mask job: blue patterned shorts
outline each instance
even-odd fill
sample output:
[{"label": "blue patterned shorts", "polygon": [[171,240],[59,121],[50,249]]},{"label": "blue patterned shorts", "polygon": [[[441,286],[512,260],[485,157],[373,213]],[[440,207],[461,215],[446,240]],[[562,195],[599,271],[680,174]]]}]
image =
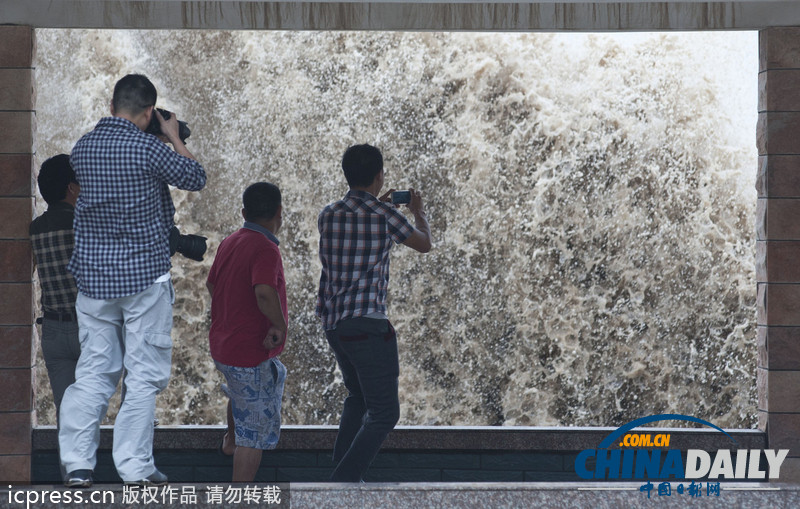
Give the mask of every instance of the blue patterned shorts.
[{"label": "blue patterned shorts", "polygon": [[286,367],[276,358],[271,358],[254,367],[234,367],[215,362],[217,369],[226,377],[227,387],[223,384],[223,390],[231,400],[235,429],[235,441],[237,446],[266,450],[276,448],[280,434],[281,418],[280,414],[282,397],[286,375]]}]

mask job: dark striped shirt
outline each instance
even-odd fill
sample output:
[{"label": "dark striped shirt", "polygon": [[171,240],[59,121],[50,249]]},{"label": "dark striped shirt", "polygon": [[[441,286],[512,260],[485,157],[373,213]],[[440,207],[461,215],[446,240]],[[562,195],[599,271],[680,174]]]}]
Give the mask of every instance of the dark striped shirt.
[{"label": "dark striped shirt", "polygon": [[382,202],[365,191],[350,190],[343,199],[324,208],[317,219],[320,236],[319,254],[322,265],[316,312],[326,330],[333,329],[341,319],[368,315],[374,313],[386,314],[386,300],[389,277],[389,253],[393,243],[402,243],[413,233],[414,228],[403,214],[390,204]]},{"label": "dark striped shirt", "polygon": [[29,229],[30,238],[37,267],[41,290],[41,303],[43,311],[64,314],[74,314],[77,295],[77,289],[74,277],[65,269],[72,255],[74,244],[73,226],[74,208],[69,203],[59,202],[49,206],[47,211],[33,221]]}]

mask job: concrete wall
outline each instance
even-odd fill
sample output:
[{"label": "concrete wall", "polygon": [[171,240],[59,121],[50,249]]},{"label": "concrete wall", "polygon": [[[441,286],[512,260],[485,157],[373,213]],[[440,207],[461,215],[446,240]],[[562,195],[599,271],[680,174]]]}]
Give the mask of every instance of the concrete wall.
[{"label": "concrete wall", "polygon": [[800,11],[794,1],[751,0],[713,1],[685,0],[638,1],[578,0],[544,0],[483,2],[471,0],[456,2],[423,0],[279,1],[217,1],[146,0],[134,2],[106,0],[0,0],[0,23],[24,24],[37,27],[84,28],[146,28],[324,30],[448,30],[557,31],[756,29],[772,26],[800,25]]}]

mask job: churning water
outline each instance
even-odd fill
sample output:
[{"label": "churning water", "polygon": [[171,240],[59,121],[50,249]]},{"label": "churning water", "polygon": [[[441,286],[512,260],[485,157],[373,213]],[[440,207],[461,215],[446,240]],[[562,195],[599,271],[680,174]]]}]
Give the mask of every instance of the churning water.
[{"label": "churning water", "polygon": [[[114,81],[131,71],[147,74],[160,90],[159,106],[175,111],[194,130],[188,145],[208,171],[208,187],[200,193],[174,192],[181,231],[209,236],[210,252],[202,263],[175,256],[173,274],[176,290],[173,378],[157,402],[161,423],[223,423],[225,402],[208,352],[209,302],[203,283],[220,240],[240,226],[240,194],[249,182],[268,179],[282,187],[286,214],[280,237],[289,290],[291,331],[283,361],[289,369],[283,413],[286,424],[335,424],[344,392],[314,310],[318,276],[316,219],[319,209],[347,192],[338,161],[349,144],[370,142],[385,151],[387,187],[422,189],[435,240],[434,251],[422,256],[400,245],[393,253],[389,311],[400,336],[402,424],[615,426],[644,415],[667,412],[694,415],[721,426],[747,428],[756,424],[754,224],[755,213],[757,38],[756,33],[578,34],[364,33],[38,30],[37,71],[37,160],[66,151],[107,112]],[[38,371],[38,422],[54,423],[50,393],[40,359]]]}]

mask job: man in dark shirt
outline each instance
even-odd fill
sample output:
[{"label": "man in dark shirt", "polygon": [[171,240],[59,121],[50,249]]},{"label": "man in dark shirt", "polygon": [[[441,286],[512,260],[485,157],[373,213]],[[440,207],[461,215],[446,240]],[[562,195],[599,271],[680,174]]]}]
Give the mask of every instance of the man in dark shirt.
[{"label": "man in dark shirt", "polygon": [[67,154],[60,154],[47,160],[42,164],[37,180],[40,193],[48,204],[48,210],[31,223],[29,232],[41,287],[42,323],[41,341],[43,354],[57,412],[58,413],[65,389],[75,381],[75,369],[80,353],[80,348],[75,307],[77,288],[73,276],[66,269],[74,248],[74,235],[73,228],[74,208],[80,189]]}]

